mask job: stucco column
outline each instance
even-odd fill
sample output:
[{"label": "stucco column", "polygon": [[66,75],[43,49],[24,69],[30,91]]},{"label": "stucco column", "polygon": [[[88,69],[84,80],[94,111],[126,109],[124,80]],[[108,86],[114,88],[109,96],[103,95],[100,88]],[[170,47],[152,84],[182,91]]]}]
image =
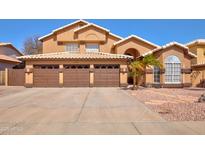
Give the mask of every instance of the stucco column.
[{"label": "stucco column", "polygon": [[90,78],[90,87],[93,87],[94,83],[94,65],[92,63],[90,66],[90,72],[89,70]]},{"label": "stucco column", "polygon": [[127,81],[128,77],[128,70],[127,65],[120,65],[120,86],[123,87],[127,86],[128,85]]},{"label": "stucco column", "polygon": [[59,65],[59,86],[62,87],[63,87],[63,65]]},{"label": "stucco column", "polygon": [[33,65],[26,65],[25,74],[25,87],[32,87],[33,85]]}]

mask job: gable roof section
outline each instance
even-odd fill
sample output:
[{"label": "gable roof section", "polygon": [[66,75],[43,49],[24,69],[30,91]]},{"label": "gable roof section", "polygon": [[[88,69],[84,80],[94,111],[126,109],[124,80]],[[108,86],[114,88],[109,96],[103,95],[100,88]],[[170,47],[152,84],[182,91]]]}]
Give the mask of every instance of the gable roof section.
[{"label": "gable roof section", "polygon": [[81,19],[76,21],[61,27],[54,30],[51,32],[56,32],[60,30],[64,29],[73,25],[81,22],[85,24],[90,24],[86,21]]},{"label": "gable roof section", "polygon": [[165,44],[165,45],[152,50],[142,55],[144,58],[144,56],[152,54],[160,50],[165,49],[167,48],[175,45],[186,50],[187,50],[188,54],[189,55],[194,58],[198,57],[197,56],[191,52],[189,52],[189,48],[182,44],[177,42],[171,42],[167,44]]},{"label": "gable roof section", "polygon": [[144,39],[138,36],[134,35],[132,35],[128,36],[128,37],[121,40],[115,43],[114,42],[114,46],[118,45],[128,40],[133,38],[139,40],[148,44],[154,47],[159,47],[159,46]]},{"label": "gable roof section", "polygon": [[205,39],[196,39],[198,40],[194,40],[186,44],[185,45],[189,47],[195,45],[205,45]]},{"label": "gable roof section", "polygon": [[5,46],[9,46],[15,50],[15,51],[21,55],[23,55],[19,50],[10,43],[6,43],[0,42],[0,47],[3,46],[1,47]]},{"label": "gable roof section", "polygon": [[119,39],[119,40],[123,39],[123,38],[117,35],[110,32],[110,30],[102,27],[93,23],[89,23],[89,24],[83,26],[79,28],[74,30],[74,32],[77,32],[81,30],[85,29],[91,26],[95,27],[104,31],[108,32],[109,34],[110,35],[114,37]]},{"label": "gable roof section", "polygon": [[89,27],[93,27],[92,26],[107,32],[109,32],[109,30],[107,29],[92,23],[90,23],[88,24],[83,26],[79,28],[74,30],[74,32],[76,32],[80,31]]},{"label": "gable roof section", "polygon": [[83,22],[81,23],[90,24],[86,21],[81,19],[76,21],[61,27],[54,30],[50,33],[39,38],[38,40],[40,40],[40,41],[54,34],[54,33],[66,28],[78,23]]}]

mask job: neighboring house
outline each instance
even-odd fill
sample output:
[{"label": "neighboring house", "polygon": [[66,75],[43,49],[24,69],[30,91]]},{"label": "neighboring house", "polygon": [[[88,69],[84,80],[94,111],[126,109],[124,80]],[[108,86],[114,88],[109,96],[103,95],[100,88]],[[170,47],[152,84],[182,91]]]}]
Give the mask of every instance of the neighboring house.
[{"label": "neighboring house", "polygon": [[198,39],[186,44],[187,47],[189,47],[189,50],[193,53],[197,55],[197,58],[192,59],[192,78],[191,76],[192,81],[192,85],[198,87],[205,87],[205,39]]},{"label": "neighboring house", "polygon": [[22,56],[23,54],[19,51],[10,43],[4,43],[0,42],[0,71],[5,70],[5,68],[12,68],[21,62],[22,61],[20,61],[15,57],[19,56]]},{"label": "neighboring house", "polygon": [[191,86],[191,59],[197,56],[189,51],[189,48],[177,42],[173,42],[161,47],[137,36],[133,35],[126,38],[123,38],[112,33],[109,30],[92,23],[89,23],[83,20],[79,20],[75,22],[52,31],[50,34],[49,34],[38,39],[43,43],[43,54],[21,56],[19,59],[25,61],[26,65],[25,86],[32,87],[45,87],[49,86],[60,87],[58,86],[70,87],[82,86],[89,87],[96,87],[100,86],[104,87],[123,86],[127,86],[128,71],[127,66],[131,60],[150,54],[154,54],[159,59],[163,65],[162,69],[157,68],[147,69],[144,80],[144,86],[174,87],[178,87]]}]

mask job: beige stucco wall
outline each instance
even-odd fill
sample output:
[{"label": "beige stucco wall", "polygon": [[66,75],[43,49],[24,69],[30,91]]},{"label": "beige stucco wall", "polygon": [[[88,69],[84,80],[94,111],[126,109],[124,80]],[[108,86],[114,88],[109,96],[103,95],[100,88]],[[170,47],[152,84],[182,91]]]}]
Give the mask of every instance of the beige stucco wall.
[{"label": "beige stucco wall", "polygon": [[127,70],[127,65],[120,65],[120,69],[122,70],[120,73],[120,85],[122,86],[126,86],[127,84],[128,75]]},{"label": "beige stucco wall", "polygon": [[203,85],[201,84],[205,82],[205,66],[201,66],[203,67],[196,67],[192,68],[192,72],[191,77],[192,85],[195,87],[200,87],[205,86],[205,85]]},{"label": "beige stucco wall", "polygon": [[106,40],[106,32],[98,29],[94,27],[90,27],[85,29],[78,31],[80,32],[76,32],[77,38],[77,39],[81,41],[92,42],[98,42],[100,41],[105,42]]},{"label": "beige stucco wall", "polygon": [[111,48],[113,48],[113,44],[118,41],[119,41],[119,39],[114,37],[110,35],[107,35],[107,39],[105,43],[103,43],[100,45],[100,49],[102,52],[109,53],[113,53],[113,49]]},{"label": "beige stucco wall", "polygon": [[57,52],[61,52],[65,51],[65,46],[61,45],[58,45],[57,42],[54,37],[56,36],[52,36],[48,38],[44,41],[43,40],[42,46],[43,44],[43,49],[42,53],[50,53]]},{"label": "beige stucco wall", "polygon": [[33,70],[33,65],[31,64],[26,64],[25,78],[25,86],[29,86],[33,84],[33,73],[32,68]]}]

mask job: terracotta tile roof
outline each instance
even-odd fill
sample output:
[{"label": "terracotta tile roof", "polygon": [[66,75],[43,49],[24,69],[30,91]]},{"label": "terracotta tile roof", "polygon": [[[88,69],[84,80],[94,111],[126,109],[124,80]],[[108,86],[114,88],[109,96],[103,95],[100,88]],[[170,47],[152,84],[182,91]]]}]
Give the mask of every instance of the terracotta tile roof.
[{"label": "terracotta tile roof", "polygon": [[184,45],[180,43],[176,42],[171,42],[167,44],[165,44],[165,45],[154,49],[142,55],[143,56],[144,56],[155,53],[157,51],[162,50],[160,49],[165,49],[171,46],[176,45],[187,50],[188,52],[188,56],[189,55],[195,58],[197,57],[197,56],[191,52],[188,51],[189,50],[188,47],[187,47]]},{"label": "terracotta tile roof", "polygon": [[119,54],[113,54],[100,52],[94,53],[95,52],[90,53],[86,53],[82,54],[78,53],[60,52],[55,52],[57,53],[38,54],[34,55],[28,55],[17,57],[18,59],[23,60],[34,59],[32,60],[39,59],[132,59],[133,57],[131,56]]},{"label": "terracotta tile roof", "polygon": [[16,63],[20,63],[20,61],[14,58],[4,55],[0,55],[0,61],[7,61]]}]

